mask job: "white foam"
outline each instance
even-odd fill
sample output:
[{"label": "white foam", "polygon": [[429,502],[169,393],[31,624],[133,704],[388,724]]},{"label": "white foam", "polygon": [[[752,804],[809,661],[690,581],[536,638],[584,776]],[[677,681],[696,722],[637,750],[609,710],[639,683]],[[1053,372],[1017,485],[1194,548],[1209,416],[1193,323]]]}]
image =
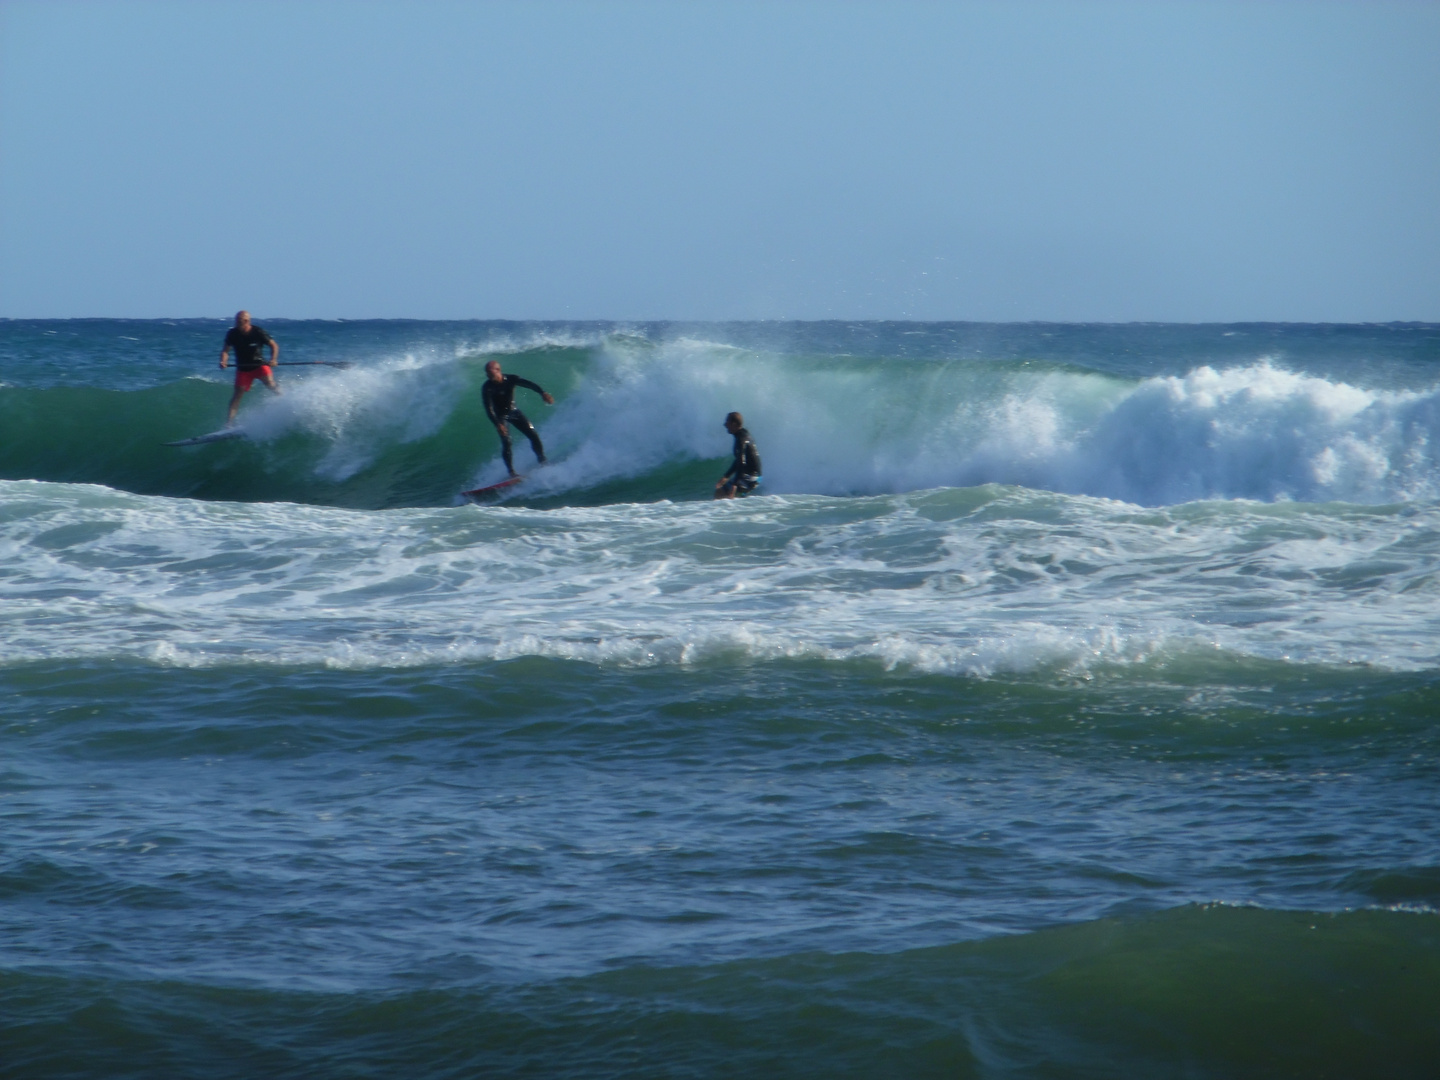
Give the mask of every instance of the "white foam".
[{"label": "white foam", "polygon": [[218,504],[133,496],[93,487],[6,481],[0,484],[0,661],[69,657],[126,657],[173,665],[276,664],[383,667],[538,656],[635,667],[786,658],[873,662],[888,667],[977,676],[1048,669],[1084,674],[1100,665],[1133,665],[1202,650],[1305,663],[1363,663],[1401,670],[1440,666],[1440,507],[1433,503],[1386,509],[1231,503],[1148,511],[1110,501],[1003,490],[862,498],[780,497],[735,503],[652,504],[537,511],[502,507],[359,512],[283,504]]}]

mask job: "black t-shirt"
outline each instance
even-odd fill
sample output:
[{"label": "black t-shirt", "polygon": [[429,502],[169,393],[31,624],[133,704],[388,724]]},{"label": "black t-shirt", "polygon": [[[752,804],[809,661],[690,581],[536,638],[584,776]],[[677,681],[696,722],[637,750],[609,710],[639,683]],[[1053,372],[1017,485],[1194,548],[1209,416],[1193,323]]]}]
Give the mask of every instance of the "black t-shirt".
[{"label": "black t-shirt", "polygon": [[224,344],[228,348],[233,349],[237,368],[241,370],[253,370],[266,365],[267,358],[262,358],[262,349],[274,340],[269,333],[261,327],[252,323],[248,331],[242,331],[236,326],[227,331]]}]

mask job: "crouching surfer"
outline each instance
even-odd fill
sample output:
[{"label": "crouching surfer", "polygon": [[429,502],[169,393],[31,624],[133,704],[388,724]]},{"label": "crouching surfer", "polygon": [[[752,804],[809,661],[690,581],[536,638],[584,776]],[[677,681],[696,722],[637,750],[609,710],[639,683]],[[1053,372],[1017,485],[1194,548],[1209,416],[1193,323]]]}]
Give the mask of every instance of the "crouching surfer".
[{"label": "crouching surfer", "polygon": [[732,435],[734,459],[731,465],[716,484],[714,497],[718,499],[735,497],[753,492],[760,482],[762,469],[759,451],[750,435],[743,425],[743,416],[738,412],[729,412],[724,421],[724,427]]},{"label": "crouching surfer", "polygon": [[[241,399],[257,378],[274,393],[280,394],[273,371],[279,352],[278,343],[265,329],[252,323],[249,312],[242,310],[236,314],[234,327],[227,331],[219,359],[220,369],[228,368],[228,354],[234,349],[236,368],[234,391],[229,404],[226,427],[233,426]],[[267,346],[270,353],[268,363],[261,359],[261,352]]]},{"label": "crouching surfer", "polygon": [[500,362],[492,359],[485,366],[487,378],[481,393],[487,416],[495,426],[502,445],[502,456],[510,477],[517,477],[513,464],[512,446],[508,428],[512,424],[528,438],[539,464],[545,464],[547,459],[539,435],[530,421],[513,403],[516,387],[524,387],[538,393],[546,405],[554,405],[554,397],[533,382],[512,374],[502,374]]}]

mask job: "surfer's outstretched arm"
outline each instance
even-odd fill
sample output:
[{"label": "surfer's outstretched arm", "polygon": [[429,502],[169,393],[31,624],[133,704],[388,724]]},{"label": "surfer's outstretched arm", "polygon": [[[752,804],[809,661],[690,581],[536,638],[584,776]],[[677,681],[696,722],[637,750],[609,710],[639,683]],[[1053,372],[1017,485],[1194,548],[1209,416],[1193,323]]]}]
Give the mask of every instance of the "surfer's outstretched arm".
[{"label": "surfer's outstretched arm", "polygon": [[548,405],[554,405],[554,397],[537,384],[527,379],[517,376],[512,375],[515,385],[524,387],[533,391],[540,395],[543,401]]}]

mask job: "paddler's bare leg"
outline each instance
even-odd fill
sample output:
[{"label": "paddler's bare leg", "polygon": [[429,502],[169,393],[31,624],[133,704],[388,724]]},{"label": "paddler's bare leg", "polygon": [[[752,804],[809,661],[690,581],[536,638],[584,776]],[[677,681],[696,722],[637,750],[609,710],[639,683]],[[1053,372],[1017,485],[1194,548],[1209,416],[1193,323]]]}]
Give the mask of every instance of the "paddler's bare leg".
[{"label": "paddler's bare leg", "polygon": [[228,413],[225,427],[233,426],[240,402],[245,392],[237,386],[233,394],[228,407]]}]

